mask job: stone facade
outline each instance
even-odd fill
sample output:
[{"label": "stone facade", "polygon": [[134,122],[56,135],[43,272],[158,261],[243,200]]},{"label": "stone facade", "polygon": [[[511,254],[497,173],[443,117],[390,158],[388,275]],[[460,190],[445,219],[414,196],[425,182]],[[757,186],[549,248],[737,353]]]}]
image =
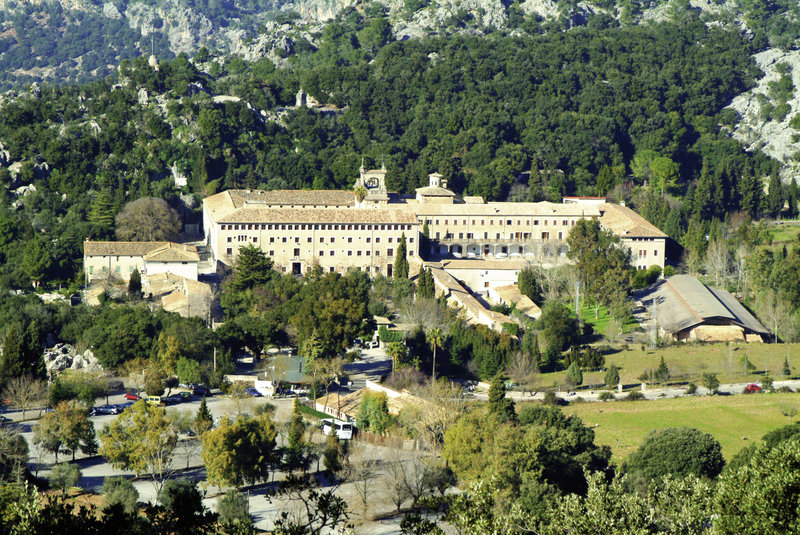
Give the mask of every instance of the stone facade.
[{"label": "stone facade", "polygon": [[[566,239],[572,227],[582,218],[598,218],[604,227],[619,235],[632,252],[633,264],[640,270],[656,264],[663,268],[666,235],[630,209],[593,198],[592,202],[575,202],[573,197],[561,204],[546,202],[530,203],[486,202],[480,197],[456,197],[439,174],[430,174],[428,186],[418,188],[414,197],[388,193],[384,183],[385,169],[364,171],[363,165],[353,191],[273,191],[231,190],[206,198],[203,207],[205,236],[215,261],[233,264],[240,247],[253,244],[265,251],[279,270],[301,274],[318,265],[326,271],[345,271],[350,268],[390,275],[401,235],[405,234],[408,255],[434,259],[534,260],[545,265],[555,265],[566,261]],[[422,228],[427,222],[428,240],[422,236]]]}]

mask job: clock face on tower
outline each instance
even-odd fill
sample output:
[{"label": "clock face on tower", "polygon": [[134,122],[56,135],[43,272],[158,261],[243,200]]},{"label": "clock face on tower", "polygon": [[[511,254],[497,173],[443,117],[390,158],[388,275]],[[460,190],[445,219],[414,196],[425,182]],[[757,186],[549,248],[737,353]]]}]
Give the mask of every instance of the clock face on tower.
[{"label": "clock face on tower", "polygon": [[366,187],[369,188],[379,188],[379,181],[376,177],[371,177],[366,180]]}]

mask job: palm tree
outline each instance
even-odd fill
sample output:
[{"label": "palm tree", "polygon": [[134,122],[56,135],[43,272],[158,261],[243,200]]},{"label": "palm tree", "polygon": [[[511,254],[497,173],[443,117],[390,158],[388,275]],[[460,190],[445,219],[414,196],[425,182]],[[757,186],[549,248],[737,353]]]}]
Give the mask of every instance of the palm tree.
[{"label": "palm tree", "polygon": [[443,334],[441,329],[437,327],[429,330],[427,334],[427,340],[431,347],[433,352],[432,381],[435,381],[435,371],[436,351],[437,347],[441,347],[443,339]]}]

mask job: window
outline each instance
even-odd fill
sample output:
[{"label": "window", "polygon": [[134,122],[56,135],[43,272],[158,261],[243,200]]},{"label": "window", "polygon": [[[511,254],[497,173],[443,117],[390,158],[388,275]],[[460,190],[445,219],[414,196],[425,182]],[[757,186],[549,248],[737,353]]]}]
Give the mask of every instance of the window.
[{"label": "window", "polygon": [[300,256],[300,249],[298,248],[296,248],[293,250],[294,252],[293,256],[298,257]]},{"label": "window", "polygon": [[348,243],[352,243],[353,240],[352,237],[348,237],[347,240]]},{"label": "window", "polygon": [[366,256],[370,256],[371,255],[371,251],[369,250],[368,249],[365,253]]},{"label": "window", "polygon": [[558,232],[558,238],[559,240],[563,240],[563,232]]},{"label": "window", "polygon": [[[134,266],[129,266],[129,273],[132,273],[134,268],[132,267]],[[186,264],[186,262],[182,262],[182,264]]]},{"label": "window", "polygon": [[335,238],[333,237],[331,237],[330,240],[331,243],[334,243],[335,242]]},{"label": "window", "polygon": [[439,225],[439,219],[436,219],[435,222],[436,225]]},{"label": "window", "polygon": [[391,237],[388,238],[388,243],[392,243],[393,242],[393,238]]},{"label": "window", "polygon": [[227,239],[227,243],[231,243],[232,241],[232,237],[228,236]]},{"label": "window", "polygon": [[320,237],[319,240],[320,243],[324,243],[324,238],[322,237]]},{"label": "window", "polygon": [[534,226],[538,226],[539,224],[539,220],[534,220],[534,223],[533,221]]},{"label": "window", "polygon": [[387,250],[387,256],[392,257],[393,255],[393,250],[394,249],[390,248],[388,249]]},{"label": "window", "polygon": [[269,242],[270,243],[274,243],[275,239],[274,237],[270,237]]},{"label": "window", "polygon": [[298,244],[300,243],[300,239],[299,237],[295,237],[295,243]]},{"label": "window", "polygon": [[307,243],[312,243],[312,237],[308,237],[307,239]]},{"label": "window", "polygon": [[270,250],[269,252],[269,256],[274,256],[274,250]]},{"label": "window", "polygon": [[287,237],[283,237],[282,240],[283,243],[287,243]]},{"label": "window", "polygon": [[93,274],[94,266],[89,266],[89,273],[92,274]]},{"label": "window", "polygon": [[409,243],[413,243],[414,242],[414,238],[412,237],[410,238],[409,239]]},{"label": "window", "polygon": [[350,250],[347,251],[347,256],[350,257],[348,256],[352,256],[352,251]]},{"label": "window", "polygon": [[512,220],[506,220],[506,225],[512,225]]},{"label": "window", "polygon": [[329,269],[329,272],[333,273],[334,271],[334,267],[331,266]]},{"label": "window", "polygon": [[494,220],[490,219],[490,226],[494,226],[493,225]]},{"label": "window", "polygon": [[319,252],[319,256],[324,256],[324,251],[320,250]]},{"label": "window", "polygon": [[253,243],[257,243],[258,242],[258,238],[257,237],[253,237],[252,240]]},{"label": "window", "polygon": [[232,253],[232,249],[231,248],[227,248],[226,250],[226,254],[229,255],[233,254]]},{"label": "window", "polygon": [[370,243],[371,242],[371,238],[369,237],[366,238],[366,243]]},{"label": "window", "polygon": [[[376,237],[375,239],[375,243],[380,243],[380,237]],[[437,236],[438,238],[438,233]]]},{"label": "window", "polygon": [[568,225],[568,221],[566,220],[562,220],[562,226],[566,226]]},{"label": "window", "polygon": [[459,239],[463,239],[463,233],[459,233]]},{"label": "window", "polygon": [[380,256],[380,251],[376,250],[375,252],[375,256]]},{"label": "window", "polygon": [[438,240],[440,239],[440,234],[441,233],[437,232],[435,234],[435,239]]},{"label": "window", "polygon": [[464,220],[463,219],[462,224],[465,225],[467,224],[467,220]]},{"label": "window", "polygon": [[334,250],[330,250],[329,255],[330,256],[334,256]]},{"label": "window", "polygon": [[357,253],[356,256],[362,256],[362,252],[361,250],[357,250],[356,253]]},{"label": "window", "polygon": [[657,257],[658,253],[658,250],[654,250],[653,252],[653,256],[656,257]]}]

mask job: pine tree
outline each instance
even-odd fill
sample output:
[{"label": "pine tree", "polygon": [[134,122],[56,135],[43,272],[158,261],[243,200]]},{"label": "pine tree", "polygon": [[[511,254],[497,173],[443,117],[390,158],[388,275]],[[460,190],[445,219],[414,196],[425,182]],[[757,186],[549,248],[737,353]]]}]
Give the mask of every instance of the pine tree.
[{"label": "pine tree", "polygon": [[332,428],[331,431],[326,438],[326,444],[323,453],[323,464],[327,472],[332,476],[339,472],[343,468],[343,464],[342,460],[343,454],[342,448],[336,432],[336,428]]},{"label": "pine tree", "polygon": [[780,180],[777,174],[774,174],[770,177],[767,200],[767,209],[772,217],[779,217],[783,207],[783,193]]},{"label": "pine tree", "polygon": [[209,430],[213,427],[213,418],[207,406],[206,399],[204,396],[195,418],[195,430],[199,436],[200,435]]},{"label": "pine tree", "polygon": [[655,379],[661,383],[664,383],[668,381],[670,377],[670,372],[664,360],[663,356],[662,356],[658,367],[655,372]]},{"label": "pine tree", "polygon": [[760,180],[748,173],[742,176],[739,181],[740,207],[753,218],[758,218],[761,211],[763,196],[763,191]]},{"label": "pine tree", "polygon": [[798,195],[798,188],[796,180],[795,181],[794,177],[789,185],[787,196],[788,200],[789,212],[789,217],[795,220],[798,216]]},{"label": "pine tree", "polygon": [[139,299],[141,296],[142,285],[141,280],[141,276],[138,268],[134,268],[129,280],[128,289],[128,294],[129,298],[134,299]]},{"label": "pine tree", "polygon": [[401,234],[401,241],[397,249],[394,265],[393,277],[396,279],[408,279],[409,267],[407,256],[407,250],[405,234]]},{"label": "pine tree", "polygon": [[14,321],[8,328],[3,339],[2,350],[0,357],[0,378],[4,383],[9,379],[23,375],[24,370],[23,353],[23,335],[18,324]]},{"label": "pine tree", "polygon": [[583,380],[582,371],[579,364],[576,362],[572,362],[569,366],[566,371],[566,377],[567,382],[573,386],[577,386],[582,384]]},{"label": "pine tree", "polygon": [[292,471],[298,469],[306,469],[308,465],[308,460],[306,454],[306,446],[304,438],[305,428],[301,414],[299,410],[299,404],[297,398],[294,399],[292,416],[289,425],[287,437],[288,444],[286,450],[285,462],[286,468]]},{"label": "pine tree", "polygon": [[502,373],[498,373],[492,380],[488,396],[489,400],[489,413],[498,417],[502,422],[515,421],[516,417],[515,405],[512,399],[504,397],[506,393],[505,384],[506,378]]},{"label": "pine tree", "polygon": [[87,219],[96,225],[107,231],[112,231],[114,223],[114,202],[111,193],[108,189],[103,189],[94,196]]}]

